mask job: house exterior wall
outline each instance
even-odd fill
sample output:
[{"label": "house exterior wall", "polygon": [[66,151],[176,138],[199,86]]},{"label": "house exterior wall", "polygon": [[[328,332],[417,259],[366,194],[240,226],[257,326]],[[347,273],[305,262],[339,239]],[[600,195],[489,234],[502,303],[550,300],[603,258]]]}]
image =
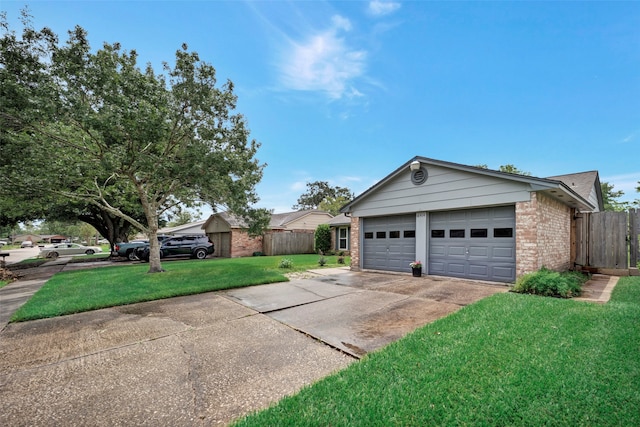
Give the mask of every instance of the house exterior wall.
[{"label": "house exterior wall", "polygon": [[545,267],[554,270],[568,270],[571,266],[571,208],[555,200],[541,194],[532,191],[530,201],[516,203],[516,277]]},{"label": "house exterior wall", "polygon": [[204,231],[207,233],[211,233],[230,232],[231,228],[228,222],[218,216],[213,216],[208,223]]},{"label": "house exterior wall", "polygon": [[426,182],[420,185],[414,185],[411,180],[411,171],[407,168],[392,179],[355,205],[351,211],[352,217],[360,217],[394,215],[408,213],[480,207],[511,204],[522,201],[528,201],[531,189],[530,185],[524,182],[506,180],[495,176],[484,175],[480,171],[475,173],[432,165],[423,165],[429,175]]},{"label": "house exterior wall", "polygon": [[253,256],[253,252],[262,252],[262,236],[254,237],[250,237],[248,233],[239,229],[232,229],[231,233],[230,256],[232,258]]},{"label": "house exterior wall", "polygon": [[303,230],[308,230],[315,231],[318,225],[322,224],[326,224],[332,217],[329,213],[311,213],[304,216],[288,223],[287,222],[285,226],[287,230],[294,230],[298,231]]}]

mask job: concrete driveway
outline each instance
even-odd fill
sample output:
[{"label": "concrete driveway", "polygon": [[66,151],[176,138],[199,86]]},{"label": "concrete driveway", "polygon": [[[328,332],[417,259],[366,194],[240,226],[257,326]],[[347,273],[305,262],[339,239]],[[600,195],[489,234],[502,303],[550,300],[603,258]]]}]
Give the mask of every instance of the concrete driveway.
[{"label": "concrete driveway", "polygon": [[409,332],[489,295],[509,290],[506,286],[465,281],[447,278],[415,278],[405,275],[394,275],[333,269],[332,271],[316,270],[320,276],[310,279],[224,291],[222,294],[240,303],[357,358],[376,350],[400,338]]},{"label": "concrete driveway", "polygon": [[507,287],[458,281],[342,271],[328,271],[333,274],[284,283],[142,303],[55,318],[8,325],[0,334],[0,425],[160,425],[183,426],[225,424],[252,411],[261,409],[335,371],[347,366],[363,354],[381,347],[419,326],[434,320],[484,296],[506,291]]}]

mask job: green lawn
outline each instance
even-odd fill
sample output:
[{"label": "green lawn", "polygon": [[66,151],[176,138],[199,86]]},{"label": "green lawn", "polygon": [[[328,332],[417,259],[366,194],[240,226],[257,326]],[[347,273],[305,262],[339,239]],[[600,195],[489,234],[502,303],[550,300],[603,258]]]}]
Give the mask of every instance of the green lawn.
[{"label": "green lawn", "polygon": [[[56,316],[139,302],[225,289],[278,282],[287,280],[283,274],[295,271],[302,271],[312,268],[320,268],[318,264],[319,255],[297,255],[293,256],[258,257],[229,259],[185,260],[163,261],[164,273],[148,274],[149,264],[130,264],[59,273],[52,278],[24,305],[12,316],[11,321],[16,322]],[[283,258],[291,259],[293,264],[292,269],[282,269],[278,267]],[[337,257],[325,257],[329,263],[323,268],[337,267]]]},{"label": "green lawn", "polygon": [[238,421],[239,426],[291,425],[322,426],[391,426],[470,425],[497,426],[640,426],[640,277],[620,279],[610,302],[606,305],[510,293],[494,295],[424,327],[343,370],[281,401],[273,407]]}]

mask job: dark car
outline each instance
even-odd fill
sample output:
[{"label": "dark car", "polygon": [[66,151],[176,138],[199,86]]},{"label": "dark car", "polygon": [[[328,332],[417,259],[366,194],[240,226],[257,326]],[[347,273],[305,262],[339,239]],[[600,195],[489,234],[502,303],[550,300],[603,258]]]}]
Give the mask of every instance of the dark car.
[{"label": "dark car", "polygon": [[[214,245],[206,235],[188,235],[184,236],[178,236],[167,239],[162,242],[160,248],[160,258],[177,257],[189,257],[199,259],[204,259],[209,255],[214,254]],[[149,245],[135,249],[138,258],[144,261],[149,261]]]},{"label": "dark car", "polygon": [[[114,251],[110,254],[115,257],[125,257],[132,261],[137,260],[138,258],[136,252],[137,249],[140,248],[148,247],[149,241],[147,240],[133,240],[129,242],[122,242],[116,243],[114,247]],[[160,235],[156,237],[160,243],[168,238],[173,236]]]}]

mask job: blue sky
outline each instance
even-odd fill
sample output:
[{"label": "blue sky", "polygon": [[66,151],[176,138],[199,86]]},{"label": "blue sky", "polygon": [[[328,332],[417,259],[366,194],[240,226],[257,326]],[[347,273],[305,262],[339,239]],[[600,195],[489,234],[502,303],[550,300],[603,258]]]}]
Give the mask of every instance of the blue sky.
[{"label": "blue sky", "polygon": [[[470,165],[486,164],[493,169],[508,163],[540,177],[598,169],[601,179],[626,192],[623,201],[640,198],[635,189],[640,178],[640,2],[439,2],[417,1],[83,1],[28,1],[37,29],[46,25],[62,36],[76,24],[85,28],[94,49],[113,41],[138,52],[141,66],[149,62],[159,71],[163,61],[171,62],[183,41],[217,69],[219,81],[233,80],[239,100],[237,110],[246,116],[253,138],[263,143],[257,157],[267,165],[259,188],[260,207],[287,212],[305,190],[305,183],[319,180],[346,187],[359,194],[416,155]],[[15,29],[24,1],[3,0],[0,5]]]}]

